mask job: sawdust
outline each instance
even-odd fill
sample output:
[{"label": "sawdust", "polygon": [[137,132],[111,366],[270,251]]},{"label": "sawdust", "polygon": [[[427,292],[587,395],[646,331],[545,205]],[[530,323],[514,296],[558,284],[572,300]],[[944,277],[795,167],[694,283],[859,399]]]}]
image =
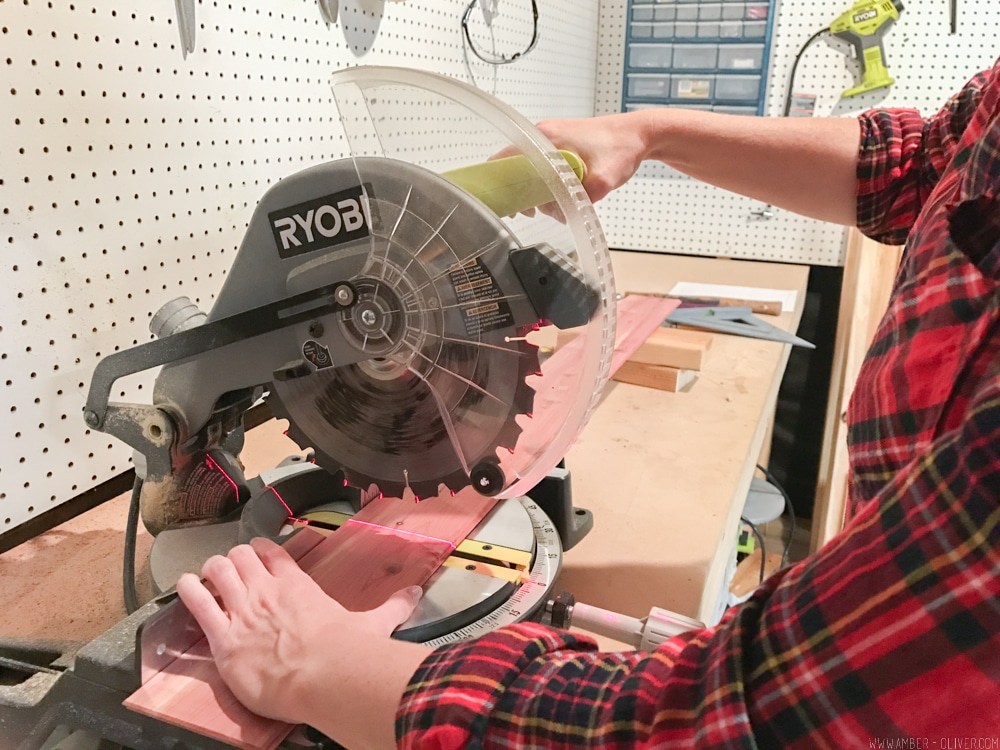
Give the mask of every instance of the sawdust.
[{"label": "sawdust", "polygon": [[[129,497],[126,493],[0,555],[0,638],[39,638],[49,641],[88,642],[125,617],[122,589],[122,561]],[[288,423],[283,420],[272,420],[248,432],[244,450],[240,457],[247,467],[247,476],[253,476],[290,455],[301,455],[301,451],[284,433]],[[147,560],[153,540],[140,523],[136,554],[137,595],[141,604],[153,596]]]},{"label": "sawdust", "polygon": [[[129,497],[123,495],[0,555],[0,638],[41,638],[58,641],[86,642],[99,635],[126,615],[122,594],[122,555]],[[140,525],[137,547],[137,580],[140,602],[151,596],[146,563],[152,539]]]}]

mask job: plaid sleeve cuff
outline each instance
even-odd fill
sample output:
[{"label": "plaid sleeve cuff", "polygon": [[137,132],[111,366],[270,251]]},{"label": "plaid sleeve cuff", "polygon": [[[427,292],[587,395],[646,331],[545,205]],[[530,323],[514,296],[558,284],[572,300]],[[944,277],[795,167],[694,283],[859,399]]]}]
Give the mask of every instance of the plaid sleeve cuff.
[{"label": "plaid sleeve cuff", "polygon": [[860,116],[861,132],[857,171],[857,223],[860,230],[873,239],[888,244],[902,244],[920,213],[924,196],[921,186],[923,137],[925,122],[918,111],[905,109],[889,110],[868,111]]},{"label": "plaid sleeve cuff", "polygon": [[476,640],[447,645],[432,652],[416,671],[405,691],[396,715],[396,735],[399,748],[433,747],[442,750],[446,748],[466,748],[472,745],[471,738],[482,736],[490,716],[504,692],[532,662],[545,655],[596,652],[597,644],[588,638],[530,623],[502,628]]},{"label": "plaid sleeve cuff", "polygon": [[964,137],[983,100],[984,92],[994,88],[993,81],[1000,72],[999,62],[995,69],[977,74],[934,115],[925,119],[918,111],[911,109],[877,109],[860,115],[861,135],[857,171],[857,213],[859,229],[872,238],[887,244],[903,244],[927,200],[962,146]]}]

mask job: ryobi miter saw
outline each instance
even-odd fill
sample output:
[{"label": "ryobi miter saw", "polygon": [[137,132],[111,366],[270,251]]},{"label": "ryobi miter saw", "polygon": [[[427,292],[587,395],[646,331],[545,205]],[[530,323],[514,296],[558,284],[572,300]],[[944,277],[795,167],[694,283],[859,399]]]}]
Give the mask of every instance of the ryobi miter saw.
[{"label": "ryobi miter saw", "polygon": [[[420,606],[395,636],[437,645],[533,616],[557,625],[576,624],[646,648],[698,623],[655,609],[645,621],[586,606],[551,590],[565,550],[587,532],[593,519],[572,506],[562,459],[591,414],[607,378],[615,331],[615,296],[607,245],[575,168],[526,120],[495,99],[452,79],[405,69],[357,67],[336,73],[332,86],[350,155],[340,160],[316,165],[278,181],[260,200],[225,283],[207,314],[185,299],[167,302],[152,319],[156,340],[104,358],[94,373],[84,415],[88,427],[112,434],[134,447],[137,479],[133,506],[155,538],[149,562],[157,590],[167,592],[83,647],[68,653],[38,644],[0,644],[0,666],[23,679],[0,687],[0,735],[14,747],[52,750],[121,747],[147,750],[222,748],[220,742],[127,710],[121,703],[169,653],[170,636],[187,613],[169,592],[180,573],[255,536],[282,537],[302,519],[335,529],[375,496],[434,502],[436,495],[468,488],[501,499],[454,553],[471,564],[444,565],[428,580]],[[288,434],[306,451],[248,480],[239,460],[247,411],[262,403],[288,422]],[[111,389],[121,377],[159,366],[151,404],[109,403]],[[547,327],[580,328],[579,343],[545,359],[534,341]],[[299,736],[283,746],[329,747],[324,739]]]},{"label": "ryobi miter saw", "polygon": [[[468,487],[504,500],[472,538],[491,549],[518,550],[533,557],[543,529],[556,532],[525,494],[541,483],[550,496],[562,482],[544,481],[583,427],[606,378],[614,332],[614,291],[606,245],[574,167],[515,112],[464,84],[437,76],[403,69],[357,68],[335,74],[332,86],[351,156],[286,176],[262,197],[249,224],[244,241],[210,312],[204,313],[185,298],[166,303],[151,320],[156,340],[105,358],[95,370],[84,417],[89,427],[115,435],[135,449],[142,521],[156,538],[149,564],[157,590],[168,590],[184,570],[198,570],[199,561],[258,535],[277,537],[300,518],[335,525],[371,499],[382,496],[432,502],[436,495]],[[443,572],[446,582],[448,605],[436,599],[432,582],[413,638],[447,637],[483,614],[483,599],[507,601],[509,585]],[[262,398],[275,416],[289,420],[287,433],[309,456],[248,481],[240,465],[245,412]],[[586,341],[578,362],[550,373],[531,338],[537,328],[583,328]],[[151,405],[107,402],[115,380],[159,365]],[[579,524],[577,514],[560,513],[573,528],[560,528],[567,540]],[[545,419],[533,420],[536,405],[544,403]],[[541,204],[547,208],[530,217],[522,213]],[[428,113],[403,119],[399,113]]]}]

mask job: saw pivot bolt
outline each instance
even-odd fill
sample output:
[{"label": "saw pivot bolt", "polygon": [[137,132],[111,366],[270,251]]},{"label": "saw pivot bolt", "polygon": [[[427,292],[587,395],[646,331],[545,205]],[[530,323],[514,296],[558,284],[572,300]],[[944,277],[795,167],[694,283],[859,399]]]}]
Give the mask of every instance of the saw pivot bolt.
[{"label": "saw pivot bolt", "polygon": [[346,306],[352,304],[355,297],[353,289],[349,286],[344,284],[337,287],[334,292],[334,297],[339,304]]},{"label": "saw pivot bolt", "polygon": [[505,481],[504,473],[498,464],[492,461],[484,460],[474,467],[470,475],[471,483],[474,489],[484,496],[494,496],[503,489]]}]

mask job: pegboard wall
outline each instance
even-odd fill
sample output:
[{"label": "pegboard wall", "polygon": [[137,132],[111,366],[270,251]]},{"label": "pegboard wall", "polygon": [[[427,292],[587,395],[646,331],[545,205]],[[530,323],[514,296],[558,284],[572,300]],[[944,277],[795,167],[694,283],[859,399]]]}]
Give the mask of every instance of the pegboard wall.
[{"label": "pegboard wall", "polygon": [[[843,264],[844,229],[805,218],[699,183],[661,164],[646,163],[636,177],[597,206],[610,246],[618,248],[828,265]],[[889,70],[896,80],[895,86],[851,99],[841,99],[841,93],[855,84],[857,67],[844,44],[827,36],[812,45],[803,56],[796,75],[795,91],[817,95],[816,116],[851,116],[873,107],[913,106],[931,115],[975,72],[991,66],[1000,53],[995,34],[1000,25],[1000,0],[980,0],[974,4],[959,2],[958,34],[949,34],[949,4],[943,0],[910,0],[884,42]],[[766,114],[780,116],[794,56],[809,37],[849,9],[854,0],[779,0],[776,24],[773,32]],[[606,114],[621,111],[627,0],[602,0],[597,83],[596,114]]]},{"label": "pegboard wall", "polygon": [[[6,75],[0,99],[0,237],[4,283],[0,299],[0,387],[5,395],[0,437],[0,535],[130,468],[131,450],[111,437],[85,429],[81,415],[93,369],[102,356],[150,339],[148,319],[165,302],[184,294],[208,310],[232,263],[255,204],[270,184],[297,170],[348,154],[328,82],[334,69],[357,64],[406,66],[472,80],[532,119],[593,114],[598,24],[597,4],[560,0],[541,2],[537,48],[510,65],[490,66],[463,52],[460,22],[468,0],[416,0],[384,4],[382,0],[341,0],[338,23],[326,26],[313,0],[285,0],[248,6],[203,0],[196,5],[194,52],[183,56],[172,1],[126,5],[105,1],[0,0],[0,62]],[[532,31],[530,0],[500,0],[490,29],[477,8],[469,29],[481,46],[507,57],[525,48]],[[118,382],[112,400],[150,402],[152,372]],[[467,134],[458,122],[449,157],[460,162]],[[399,108],[399,129],[414,128],[414,112]]]}]

